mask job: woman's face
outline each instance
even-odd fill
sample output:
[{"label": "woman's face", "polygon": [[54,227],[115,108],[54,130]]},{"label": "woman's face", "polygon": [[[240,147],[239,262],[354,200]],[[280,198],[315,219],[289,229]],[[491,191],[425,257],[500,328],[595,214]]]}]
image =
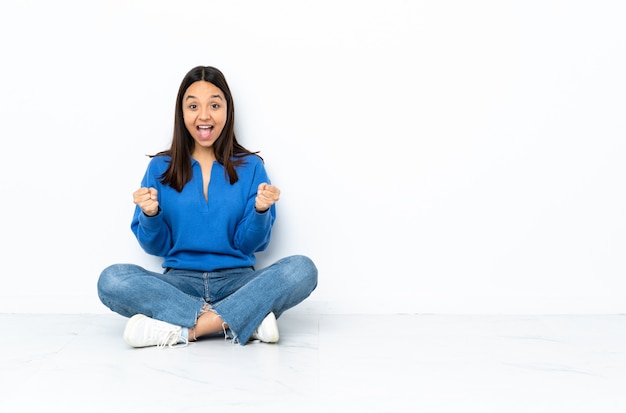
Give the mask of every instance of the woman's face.
[{"label": "woman's face", "polygon": [[224,95],[222,91],[212,83],[205,81],[196,81],[190,85],[183,96],[182,109],[185,126],[193,138],[196,144],[196,149],[205,148],[211,148],[220,135],[225,125],[227,116],[227,103]]}]

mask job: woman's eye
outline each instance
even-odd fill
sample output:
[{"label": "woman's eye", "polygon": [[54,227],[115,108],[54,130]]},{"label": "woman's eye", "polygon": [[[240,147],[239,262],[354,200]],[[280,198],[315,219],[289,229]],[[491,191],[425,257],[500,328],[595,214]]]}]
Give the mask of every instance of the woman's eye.
[{"label": "woman's eye", "polygon": [[196,109],[197,107],[197,105],[195,104],[191,104],[190,106],[189,104],[189,109]]},{"label": "woman's eye", "polygon": [[210,106],[214,109],[218,109],[220,106],[219,104],[215,103]]}]

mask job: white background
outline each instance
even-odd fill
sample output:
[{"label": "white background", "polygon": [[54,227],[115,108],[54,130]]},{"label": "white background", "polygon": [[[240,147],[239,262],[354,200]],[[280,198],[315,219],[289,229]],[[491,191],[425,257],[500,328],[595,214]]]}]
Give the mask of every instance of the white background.
[{"label": "white background", "polygon": [[282,189],[272,246],[258,257],[262,265],[286,255],[300,253],[310,256],[319,267],[319,287],[300,308],[317,312],[398,313],[619,313],[625,311],[626,196],[623,189],[626,172],[626,7],[622,1],[480,1],[323,0],[313,1],[90,1],[4,0],[0,6],[0,103],[2,160],[0,164],[1,220],[0,312],[109,312],[97,299],[96,284],[100,270],[112,263],[131,262],[159,270],[159,260],[142,252],[130,231],[132,199],[151,154],[170,146],[176,92],[184,74],[195,65],[213,65],[224,71],[235,98],[238,140],[251,150],[260,150],[274,183]]}]

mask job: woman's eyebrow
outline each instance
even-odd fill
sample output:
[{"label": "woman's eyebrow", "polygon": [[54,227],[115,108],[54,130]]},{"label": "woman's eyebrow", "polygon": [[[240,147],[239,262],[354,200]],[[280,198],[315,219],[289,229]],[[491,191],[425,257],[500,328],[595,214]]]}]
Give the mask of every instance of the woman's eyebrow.
[{"label": "woman's eyebrow", "polygon": [[[197,97],[192,95],[190,95],[186,97],[185,100],[193,99],[197,99]],[[220,95],[211,95],[210,98],[218,98],[222,100],[223,100],[222,96]]]}]

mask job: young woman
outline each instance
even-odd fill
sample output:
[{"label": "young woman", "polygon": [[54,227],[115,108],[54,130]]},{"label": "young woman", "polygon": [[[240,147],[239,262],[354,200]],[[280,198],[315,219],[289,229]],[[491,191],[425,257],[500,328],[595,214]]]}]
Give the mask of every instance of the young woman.
[{"label": "young woman", "polygon": [[131,227],[140,245],[148,254],[163,257],[163,273],[153,272],[132,264],[114,264],[103,270],[98,281],[98,295],[103,304],[113,311],[129,318],[124,331],[124,340],[132,347],[170,347],[195,341],[201,336],[222,332],[235,342],[244,345],[253,339],[273,344],[279,340],[279,331],[276,319],[285,311],[306,299],[317,286],[317,269],[310,259],[301,255],[286,257],[265,268],[255,269],[255,253],[267,249],[276,213],[275,203],[279,200],[280,190],[270,182],[261,158],[238,143],[234,130],[234,105],[230,90],[223,74],[217,68],[198,66],[188,72],[181,83],[176,102],[173,138],[169,149],[152,155],[140,187],[132,195],[136,205]]}]

